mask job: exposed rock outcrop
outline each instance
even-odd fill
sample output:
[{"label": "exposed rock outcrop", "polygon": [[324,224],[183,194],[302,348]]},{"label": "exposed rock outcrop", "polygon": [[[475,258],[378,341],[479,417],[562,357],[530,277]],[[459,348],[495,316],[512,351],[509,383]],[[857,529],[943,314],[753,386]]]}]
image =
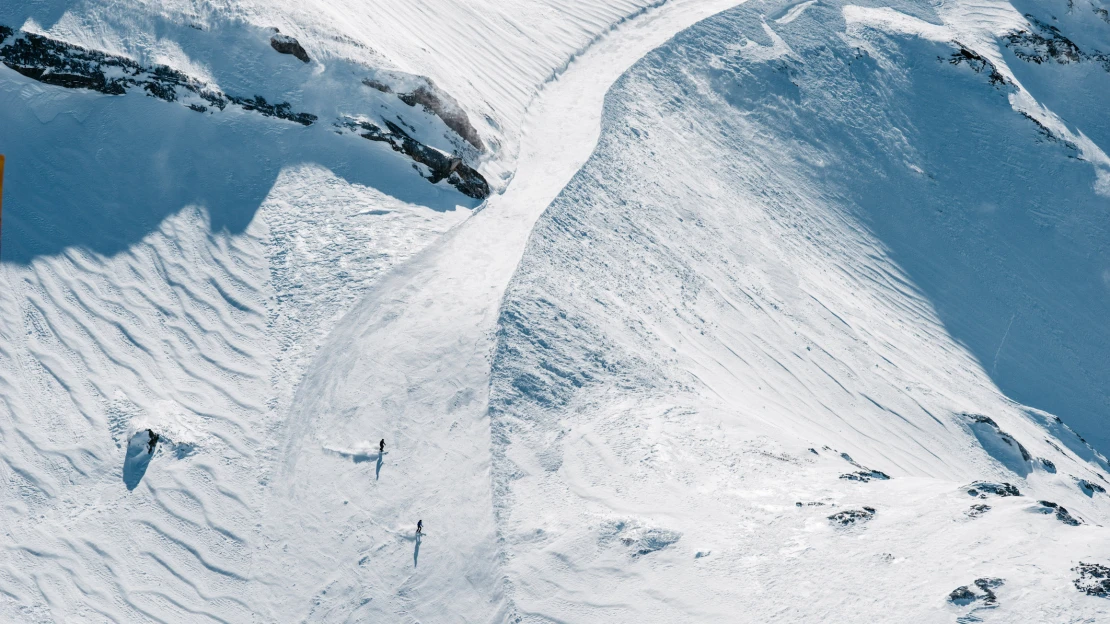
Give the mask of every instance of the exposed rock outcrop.
[{"label": "exposed rock outcrop", "polygon": [[309,63],[311,59],[305,50],[298,41],[293,37],[276,32],[270,39],[271,47],[279,53],[291,55],[305,63]]},{"label": "exposed rock outcrop", "polygon": [[1100,564],[1080,562],[1078,566],[1072,570],[1079,574],[1074,581],[1075,587],[1080,591],[1089,595],[1106,598],[1110,598],[1110,566]]},{"label": "exposed rock outcrop", "polygon": [[861,509],[850,509],[828,516],[828,518],[834,525],[845,526],[850,526],[864,523],[871,520],[877,511],[871,507],[865,506]]},{"label": "exposed rock outcrop", "polygon": [[231,103],[267,116],[288,120],[307,126],[318,118],[310,113],[294,112],[288,102],[272,104],[259,95],[249,98],[229,95],[202,81],[165,65],[146,66],[128,58],[88,49],[58,40],[27,32],[16,33],[6,26],[0,33],[0,61],[18,73],[43,83],[68,88],[86,89],[112,95],[122,95],[135,88],[141,88],[150,96],[170,102],[179,102],[195,111],[206,112],[211,107],[222,110]]},{"label": "exposed rock outcrop", "polygon": [[952,45],[958,49],[946,59],[940,56],[940,60],[946,60],[951,64],[957,66],[965,64],[977,73],[986,73],[991,84],[999,87],[1011,84],[1011,81],[998,71],[997,67],[990,61],[976,52],[968,48],[958,41],[951,41]]},{"label": "exposed rock outcrop", "polygon": [[445,180],[465,195],[480,200],[489,196],[490,190],[488,183],[481,174],[463,162],[461,158],[447,155],[410,137],[399,125],[385,120],[385,129],[369,121],[351,118],[346,118],[336,126],[356,133],[369,140],[389,143],[392,149],[405,154],[428,169],[428,173],[423,176],[434,184]]},{"label": "exposed rock outcrop", "polygon": [[[458,103],[449,95],[441,91],[428,79],[423,79],[427,84],[418,86],[410,92],[396,94],[399,100],[412,107],[419,105],[429,112],[439,117],[447,127],[451,129],[468,143],[480,151],[485,149],[477,131],[471,124],[467,115]],[[363,80],[364,85],[384,93],[394,93],[393,88],[383,82],[368,78]]]},{"label": "exposed rock outcrop", "polygon": [[983,607],[992,607],[997,606],[998,600],[993,590],[1005,584],[1003,579],[993,578],[979,578],[972,583],[979,591],[974,591],[968,586],[958,587],[949,594],[948,601],[959,606],[966,606],[981,601]]},{"label": "exposed rock outcrop", "polygon": [[1043,500],[1038,502],[1041,506],[1040,511],[1047,515],[1054,513],[1057,519],[1064,524],[1071,526],[1079,526],[1083,521],[1071,515],[1066,508],[1053,502]]},{"label": "exposed rock outcrop", "polygon": [[993,495],[1001,497],[1022,496],[1017,487],[1009,483],[999,483],[980,481],[976,481],[968,487],[967,493],[972,496],[977,496],[985,499],[989,495]]}]

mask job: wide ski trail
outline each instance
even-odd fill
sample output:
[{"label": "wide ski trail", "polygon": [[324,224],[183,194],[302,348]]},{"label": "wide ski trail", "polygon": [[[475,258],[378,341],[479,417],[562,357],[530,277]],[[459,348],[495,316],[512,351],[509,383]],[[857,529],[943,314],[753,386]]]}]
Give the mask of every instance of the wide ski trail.
[{"label": "wide ski trail", "polygon": [[[591,154],[599,137],[602,106],[607,89],[639,58],[697,21],[741,3],[737,0],[671,1],[645,13],[600,38],[543,89],[526,116],[519,167],[505,194],[490,199],[486,208],[382,281],[334,331],[298,389],[290,415],[284,470],[290,486],[279,489],[264,516],[266,543],[256,559],[257,569],[285,570],[285,578],[272,580],[272,603],[285,614],[311,615],[315,621],[382,615],[422,621],[489,621],[505,611],[490,480],[490,434],[487,406],[491,356],[500,302],[536,220]],[[376,454],[360,451],[362,442],[385,437],[390,452],[378,463]],[[433,537],[414,542],[416,520],[423,519]]]}]

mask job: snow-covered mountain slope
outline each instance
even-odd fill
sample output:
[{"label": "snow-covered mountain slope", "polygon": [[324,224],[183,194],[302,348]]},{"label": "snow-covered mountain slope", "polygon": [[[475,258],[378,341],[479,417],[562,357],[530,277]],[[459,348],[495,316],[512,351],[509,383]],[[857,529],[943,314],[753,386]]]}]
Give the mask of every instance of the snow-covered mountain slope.
[{"label": "snow-covered mountain slope", "polygon": [[[5,102],[0,147],[9,157],[0,302],[0,379],[3,409],[5,542],[3,620],[52,621],[76,619],[190,621],[197,619],[282,621],[308,616],[330,579],[313,576],[295,589],[292,571],[319,572],[308,560],[277,569],[273,553],[313,538],[293,525],[264,525],[285,500],[287,484],[274,481],[292,424],[286,417],[302,372],[333,325],[380,277],[466,217],[475,202],[446,186],[423,183],[403,156],[357,138],[344,141],[318,122],[308,126],[236,105],[202,112],[182,105],[200,89],[176,86],[177,101],[143,96],[161,64],[230,95],[255,93],[326,120],[324,105],[359,103],[406,125],[423,113],[415,134],[431,143],[442,117],[361,82],[366,77],[385,80],[400,71],[376,56],[353,60],[348,83],[329,90],[296,72],[328,73],[314,64],[327,54],[304,38],[309,65],[269,48],[270,34],[216,10],[199,28],[149,7],[78,5],[53,13],[36,6],[4,6],[4,22],[24,30],[5,34],[8,47],[39,32],[64,50],[65,69],[102,89],[76,88],[61,71],[35,74],[33,64],[0,67]],[[650,17],[634,6],[590,4],[529,21],[531,32],[561,32],[558,49],[531,56],[531,74],[504,60],[502,85],[523,99],[489,97],[508,137],[519,135],[524,100],[593,41],[624,19]],[[677,30],[725,4],[678,2],[680,19],[650,20],[632,47],[617,46],[600,78],[584,71],[586,97],[577,112],[587,138],[566,144],[574,157],[563,164],[563,182],[590,153],[603,93],[624,67]],[[155,48],[190,51],[168,57],[86,36],[115,29]],[[372,595],[401,593],[411,569],[405,564],[383,568],[387,580]],[[146,71],[119,96],[103,88],[133,61]],[[324,564],[331,573],[336,559],[354,566],[369,544],[351,541]],[[422,21],[408,15],[409,27],[442,33],[457,27],[428,12]],[[471,32],[483,32],[503,9],[473,16]],[[162,435],[153,458],[143,458],[148,426]],[[563,183],[548,179],[545,202],[528,206],[534,219]],[[509,255],[497,259],[503,287],[516,261]],[[325,444],[340,456],[357,444],[329,438]],[[449,618],[450,610],[428,597],[429,611]],[[296,97],[315,84],[316,105]],[[491,166],[507,167],[515,147]],[[491,328],[496,316],[496,294],[489,300]],[[545,173],[546,162],[538,155],[531,166]],[[515,239],[522,247],[527,227]]]},{"label": "snow-covered mountain slope", "polygon": [[1106,121],[1110,28],[1102,2],[763,2],[731,0],[395,1],[96,2],[57,0],[0,5],[0,146],[8,158],[0,289],[0,621],[812,621],[1100,621],[1109,612],[1099,576],[1110,562],[1105,422],[1107,391]]},{"label": "snow-covered mountain slope", "polygon": [[[1104,445],[1107,303],[1105,157],[1095,142],[1051,132],[1053,116],[1032,100],[993,43],[989,20],[940,25],[951,13],[930,14],[913,5],[874,8],[824,3],[748,5],[701,23],[641,61],[609,94],[603,137],[593,157],[540,221],[504,302],[491,394],[495,505],[505,547],[510,596],[527,621],[951,621],[959,616],[1011,621],[1099,621],[1110,607],[1070,587],[1079,561],[1106,558],[1107,462],[1052,416],[1014,401],[999,390],[1061,412]],[[1022,497],[969,497],[967,485],[978,480],[1018,483]],[[959,599],[946,607],[948,592],[982,578],[997,598]],[[1058,502],[1087,524],[1075,527],[1036,514],[1049,509],[1037,501]],[[1084,84],[1110,96],[1110,73]],[[1005,29],[1022,25],[1019,14],[985,5],[1007,19]],[[835,514],[869,510],[847,529]]]}]

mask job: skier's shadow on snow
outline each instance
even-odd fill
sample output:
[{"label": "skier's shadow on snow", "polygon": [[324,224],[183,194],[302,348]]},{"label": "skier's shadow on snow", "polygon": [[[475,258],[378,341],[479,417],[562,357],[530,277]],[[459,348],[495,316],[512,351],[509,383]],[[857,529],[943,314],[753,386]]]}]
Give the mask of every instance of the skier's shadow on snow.
[{"label": "skier's shadow on snow", "polygon": [[375,475],[376,480],[380,480],[380,474],[384,459],[384,452],[378,454],[376,465],[376,477]]},{"label": "skier's shadow on snow", "polygon": [[140,483],[146,472],[152,457],[153,446],[150,445],[150,439],[146,429],[134,434],[128,443],[123,468],[123,480],[128,490],[133,491]]},{"label": "skier's shadow on snow", "polygon": [[414,556],[413,554],[414,562],[414,567],[417,567],[422,537],[419,533],[415,537]]}]

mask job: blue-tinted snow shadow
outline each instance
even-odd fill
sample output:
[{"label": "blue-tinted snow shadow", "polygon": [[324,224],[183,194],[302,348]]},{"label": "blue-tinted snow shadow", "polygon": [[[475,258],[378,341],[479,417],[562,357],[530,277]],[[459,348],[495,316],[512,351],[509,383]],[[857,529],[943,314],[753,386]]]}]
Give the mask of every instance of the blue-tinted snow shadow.
[{"label": "blue-tinted snow shadow", "polygon": [[[804,63],[777,61],[750,63],[734,57],[727,70],[707,69],[716,91],[788,145],[801,143],[820,152],[822,167],[799,161],[795,166],[828,190],[831,201],[842,204],[877,237],[913,283],[894,286],[924,294],[951,336],[968,349],[1002,392],[1016,401],[1059,415],[1105,454],[1110,451],[1110,251],[1110,200],[1095,192],[1095,168],[1068,145],[1045,135],[1036,124],[1013,110],[1007,98],[1011,88],[989,83],[989,72],[949,63],[954,48],[909,37],[873,39],[907,74],[885,71],[875,59],[845,45],[839,34],[845,26],[838,6],[815,5],[793,23],[775,28]],[[750,39],[768,45],[757,10],[741,7],[732,16]],[[1098,69],[1084,86],[1086,95],[1097,90],[1100,101],[1110,101],[1110,74]],[[895,277],[875,276],[889,287]],[[1081,130],[1082,119],[1064,119]]]},{"label": "blue-tinted snow shadow", "polygon": [[153,455],[152,451],[154,447],[150,445],[148,430],[143,430],[134,434],[129,441],[126,448],[122,474],[125,485],[130,492],[138,486],[145,475]]},{"label": "blue-tinted snow shadow", "polygon": [[422,540],[422,536],[418,533],[415,537],[414,553],[413,554],[414,566],[415,568],[418,564],[419,553]]},{"label": "blue-tinted snow shadow", "polygon": [[198,113],[181,105],[144,96],[140,90],[117,96],[40,84],[0,65],[0,153],[7,155],[2,239],[3,262],[24,264],[75,245],[105,255],[119,253],[157,228],[164,218],[194,204],[206,208],[213,231],[241,232],[247,227],[283,169],[307,163],[321,165],[350,182],[374,188],[401,200],[443,211],[478,204],[443,183],[434,186],[417,175],[410,160],[379,144],[351,135],[338,136],[326,118],[309,127],[229,107],[224,112]]}]

